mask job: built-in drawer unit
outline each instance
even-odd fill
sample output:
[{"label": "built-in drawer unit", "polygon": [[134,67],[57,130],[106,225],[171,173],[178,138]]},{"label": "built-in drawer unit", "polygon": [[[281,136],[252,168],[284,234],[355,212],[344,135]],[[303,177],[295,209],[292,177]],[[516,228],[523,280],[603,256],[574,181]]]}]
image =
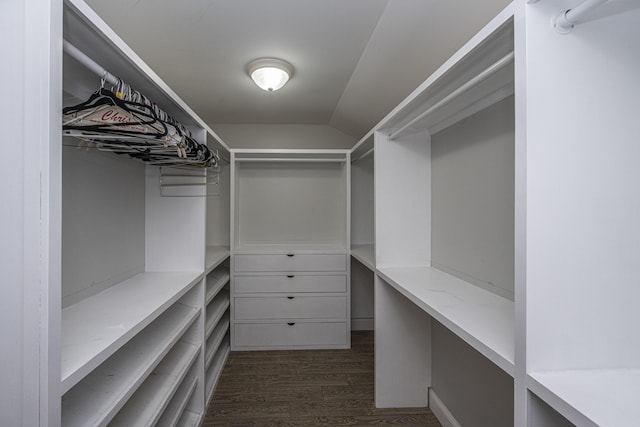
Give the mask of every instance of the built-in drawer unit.
[{"label": "built-in drawer unit", "polygon": [[245,293],[289,293],[294,292],[298,293],[311,292],[346,292],[347,288],[347,277],[345,274],[339,275],[324,275],[304,273],[306,274],[250,275],[239,275],[235,277],[234,288],[236,294]]},{"label": "built-in drawer unit", "polygon": [[245,350],[271,348],[275,349],[316,348],[346,348],[350,342],[350,305],[347,257],[346,253],[309,252],[299,253],[280,251],[268,253],[243,253],[234,255],[232,281],[232,348]]},{"label": "built-in drawer unit", "polygon": [[291,253],[287,254],[241,254],[235,256],[235,272],[296,272],[300,271],[305,272],[320,272],[329,271],[342,272],[347,270],[347,258],[346,254],[298,254]]},{"label": "built-in drawer unit", "polygon": [[235,297],[235,320],[278,319],[345,319],[347,312],[347,299],[345,294],[340,296],[279,296],[257,297]]},{"label": "built-in drawer unit", "polygon": [[267,323],[236,323],[234,328],[235,346],[241,348],[298,347],[320,348],[325,347],[347,346],[348,328],[346,322],[315,322],[289,321],[291,322]]}]

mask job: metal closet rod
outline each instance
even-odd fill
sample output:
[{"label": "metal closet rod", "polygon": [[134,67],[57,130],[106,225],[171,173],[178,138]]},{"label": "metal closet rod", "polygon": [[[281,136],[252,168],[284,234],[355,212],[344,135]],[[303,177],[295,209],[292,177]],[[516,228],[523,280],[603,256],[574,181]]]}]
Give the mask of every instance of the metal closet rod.
[{"label": "metal closet rod", "polygon": [[63,40],[63,48],[64,52],[71,56],[86,67],[93,72],[98,75],[108,83],[112,85],[117,85],[119,81],[117,77],[113,75],[89,57],[83,52],[66,40]]},{"label": "metal closet rod", "polygon": [[587,0],[574,8],[565,10],[554,19],[554,28],[560,33],[565,34],[570,32],[574,28],[575,24],[579,23],[585,14],[607,2],[609,0]]},{"label": "metal closet rod", "polygon": [[389,135],[390,140],[394,140],[401,134],[416,123],[453,100],[465,92],[487,79],[512,62],[514,58],[514,53],[511,52],[502,58],[459,87],[448,95],[419,115],[400,128],[396,130]]}]

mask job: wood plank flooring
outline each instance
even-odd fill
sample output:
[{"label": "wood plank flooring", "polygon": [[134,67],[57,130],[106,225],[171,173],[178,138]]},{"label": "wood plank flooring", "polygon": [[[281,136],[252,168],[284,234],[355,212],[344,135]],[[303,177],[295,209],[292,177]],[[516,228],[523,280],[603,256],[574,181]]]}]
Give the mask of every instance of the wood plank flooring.
[{"label": "wood plank flooring", "polygon": [[346,350],[232,352],[228,359],[202,425],[203,427],[220,426],[255,427],[286,426],[374,426],[387,425],[441,427],[432,412],[427,408],[376,409],[374,405],[374,363],[373,332],[352,332],[352,349]]}]

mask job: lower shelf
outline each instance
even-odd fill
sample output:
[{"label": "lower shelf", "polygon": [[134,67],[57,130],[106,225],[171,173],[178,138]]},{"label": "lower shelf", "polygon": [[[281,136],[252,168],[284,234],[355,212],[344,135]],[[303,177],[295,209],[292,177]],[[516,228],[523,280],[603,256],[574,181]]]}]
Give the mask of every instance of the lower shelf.
[{"label": "lower shelf", "polygon": [[178,342],[145,381],[112,421],[109,426],[120,426],[124,427],[139,426],[149,427],[155,425],[178,388],[195,360],[199,352],[199,346],[182,342]]},{"label": "lower shelf", "polygon": [[223,369],[230,350],[230,344],[228,336],[219,347],[213,360],[213,361],[206,371],[206,400],[207,404],[211,400],[214,391]]},{"label": "lower shelf", "polygon": [[542,372],[530,374],[527,379],[528,388],[549,405],[574,424],[582,426],[625,426],[637,424],[637,406],[640,393],[640,369],[611,369],[607,370],[585,370]]},{"label": "lower shelf", "polygon": [[177,425],[177,426],[182,427],[198,427],[200,423],[200,418],[201,418],[200,414],[195,413],[190,411],[184,411]]},{"label": "lower shelf", "polygon": [[62,396],[62,425],[71,427],[76,426],[83,427],[105,425],[112,419],[143,382],[200,314],[199,310],[176,303],[168,309],[151,324],[76,385]]},{"label": "lower shelf", "polygon": [[194,394],[198,383],[197,377],[187,376],[182,383],[176,392],[173,398],[165,410],[157,425],[160,427],[173,427],[177,425],[189,401]]}]

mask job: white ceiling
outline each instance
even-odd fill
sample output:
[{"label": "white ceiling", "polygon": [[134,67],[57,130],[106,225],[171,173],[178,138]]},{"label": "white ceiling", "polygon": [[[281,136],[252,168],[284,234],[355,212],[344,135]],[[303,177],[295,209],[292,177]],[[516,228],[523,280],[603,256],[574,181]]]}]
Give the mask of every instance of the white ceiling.
[{"label": "white ceiling", "polygon": [[[217,124],[302,124],[327,125],[358,139],[424,80],[468,39],[508,4],[507,0],[155,0],[87,0],[96,12],[215,130]],[[294,76],[282,90],[272,93],[262,91],[251,82],[246,72],[247,62],[260,57],[278,57],[293,63]]]}]

